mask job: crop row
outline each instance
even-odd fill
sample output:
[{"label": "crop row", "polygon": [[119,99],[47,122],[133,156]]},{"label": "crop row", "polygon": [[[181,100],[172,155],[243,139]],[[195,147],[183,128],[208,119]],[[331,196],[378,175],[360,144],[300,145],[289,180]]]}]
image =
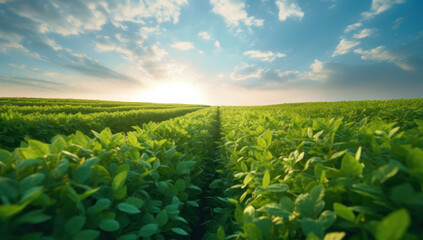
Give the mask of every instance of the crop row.
[{"label": "crop row", "polygon": [[[318,118],[308,117],[316,113],[313,108],[302,110],[301,114],[292,114],[288,109],[255,111],[251,109],[221,107],[222,140],[220,176],[210,184],[211,188],[222,189],[222,196],[214,197],[217,204],[213,206],[214,222],[210,238],[261,239],[340,239],[344,238],[359,239],[423,239],[423,232],[421,228],[423,221],[423,121],[415,118],[411,124],[408,119],[401,124],[383,121],[384,110],[390,113],[390,109],[383,109],[370,120],[366,118],[356,121],[360,114],[333,118],[328,117]],[[407,106],[403,106],[406,114],[415,115],[415,112],[407,112]],[[348,109],[341,109],[337,111],[348,111]]]},{"label": "crop row", "polygon": [[[114,112],[135,110],[148,109],[153,110],[164,109],[168,109],[181,108],[178,106],[163,106],[158,104],[153,106],[149,105],[143,106],[144,105],[136,106],[117,106],[101,107],[95,106],[73,105],[60,105],[38,106],[28,106],[4,105],[0,106],[0,113],[4,113],[4,112],[25,114],[40,113],[46,114],[53,113],[78,114],[76,113],[86,114],[100,112]],[[192,107],[198,108],[198,106],[193,105]]]},{"label": "crop row", "polygon": [[217,108],[207,108],[184,116],[159,123],[151,122],[131,132],[114,134],[108,128],[98,133],[94,132],[95,137],[91,138],[78,131],[68,136],[58,135],[48,144],[35,140],[30,140],[12,153],[0,149],[0,237],[8,239],[76,239],[80,240],[99,239],[111,239],[128,240],[153,237],[157,239],[184,239],[198,220],[194,217],[202,187],[200,178],[203,161],[207,160],[216,134],[216,124]]},{"label": "crop row", "polygon": [[292,117],[299,116],[305,118],[342,118],[347,119],[350,121],[360,121],[366,117],[369,121],[379,118],[388,122],[395,122],[405,128],[412,128],[417,126],[414,120],[417,119],[423,119],[423,99],[396,99],[394,100],[386,100],[382,101],[378,100],[327,102],[296,103],[249,107],[234,107],[231,109],[237,109],[242,110],[242,112],[252,111],[257,112],[257,114],[265,113],[276,114],[281,114]]},{"label": "crop row", "polygon": [[206,105],[177,104],[159,104],[155,103],[135,102],[124,102],[114,101],[92,100],[68,99],[61,99],[39,98],[0,98],[0,105],[17,106],[70,106],[81,106],[104,107],[110,107],[129,106],[138,107],[136,106],[149,107],[191,107],[195,106],[200,107],[200,106],[205,107]]},{"label": "crop row", "polygon": [[58,134],[68,135],[78,130],[86,134],[90,134],[91,130],[100,131],[108,126],[114,132],[130,131],[133,126],[140,126],[151,121],[158,122],[183,115],[200,109],[203,107],[191,107],[187,108],[160,109],[156,110],[143,109],[117,112],[103,112],[87,114],[66,114],[62,113],[56,114],[41,114],[43,113],[24,114],[13,112],[0,113],[0,148],[12,149],[19,146],[20,142],[26,137],[43,141],[48,141],[54,136]]}]

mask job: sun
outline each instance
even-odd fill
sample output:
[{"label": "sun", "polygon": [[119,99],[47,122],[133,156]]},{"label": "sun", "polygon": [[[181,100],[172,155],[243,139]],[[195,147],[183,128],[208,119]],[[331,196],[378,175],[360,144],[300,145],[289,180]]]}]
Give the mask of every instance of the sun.
[{"label": "sun", "polygon": [[184,82],[170,82],[168,83],[160,84],[150,90],[146,92],[143,98],[150,102],[161,103],[173,103],[196,104],[202,104],[203,100],[200,90],[191,84]]}]

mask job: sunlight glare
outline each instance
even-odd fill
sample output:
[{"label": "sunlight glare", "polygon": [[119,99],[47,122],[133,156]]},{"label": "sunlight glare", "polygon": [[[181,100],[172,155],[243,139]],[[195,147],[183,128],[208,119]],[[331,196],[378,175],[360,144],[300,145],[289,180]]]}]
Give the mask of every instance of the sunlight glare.
[{"label": "sunlight glare", "polygon": [[169,82],[171,83],[160,84],[145,93],[145,99],[150,102],[159,103],[175,103],[196,104],[201,104],[203,101],[201,93],[196,87],[190,84],[183,82]]}]

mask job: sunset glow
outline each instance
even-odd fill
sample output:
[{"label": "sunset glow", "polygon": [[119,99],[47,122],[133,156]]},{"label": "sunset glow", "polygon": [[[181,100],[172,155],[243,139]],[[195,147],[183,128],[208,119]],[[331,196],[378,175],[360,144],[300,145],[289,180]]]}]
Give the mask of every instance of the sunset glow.
[{"label": "sunset glow", "polygon": [[190,84],[183,82],[171,82],[169,83],[160,84],[150,90],[145,92],[143,99],[148,102],[163,103],[187,103],[185,104],[203,103],[202,94],[199,89]]}]

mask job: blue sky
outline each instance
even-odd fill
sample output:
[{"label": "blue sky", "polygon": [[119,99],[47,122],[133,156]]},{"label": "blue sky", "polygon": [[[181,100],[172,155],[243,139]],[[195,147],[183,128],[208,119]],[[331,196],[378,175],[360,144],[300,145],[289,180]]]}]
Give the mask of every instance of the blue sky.
[{"label": "blue sky", "polygon": [[423,0],[257,0],[253,1],[235,0],[188,0],[122,1],[100,0],[87,1],[77,0],[0,0],[0,96],[51,97],[99,99],[138,101],[204,103],[215,105],[257,105],[290,102],[406,98],[423,97]]}]

